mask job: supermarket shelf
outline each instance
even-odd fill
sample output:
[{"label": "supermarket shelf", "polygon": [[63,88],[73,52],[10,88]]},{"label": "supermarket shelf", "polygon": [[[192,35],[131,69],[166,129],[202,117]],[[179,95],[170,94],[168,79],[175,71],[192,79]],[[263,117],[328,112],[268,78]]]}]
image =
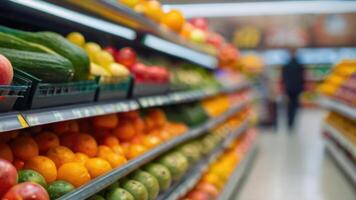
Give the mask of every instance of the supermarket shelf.
[{"label": "supermarket shelf", "polygon": [[15,130],[25,128],[29,127],[28,126],[28,125],[20,113],[16,112],[13,112],[9,113],[5,113],[0,115],[0,133],[2,132]]},{"label": "supermarket shelf", "polygon": [[255,156],[257,152],[257,141],[255,141],[253,145],[248,152],[241,162],[240,162],[227,183],[220,194],[221,194],[218,199],[219,200],[229,200],[232,196],[236,190],[237,187],[243,179],[244,175],[246,175],[246,171],[251,168],[252,161]]},{"label": "supermarket shelf", "polygon": [[[105,12],[116,12],[120,14],[119,23],[107,19],[97,12],[92,16],[93,12],[89,14],[84,11],[77,11],[70,8],[74,5],[68,6],[68,2],[63,2],[51,0],[5,0],[1,2],[0,11],[8,13],[19,13],[15,17],[30,18],[27,20],[31,20],[32,25],[42,25],[45,23],[37,18],[40,16],[44,18],[48,23],[53,22],[67,22],[68,25],[74,24],[80,27],[106,33],[127,41],[133,42],[138,45],[144,46],[172,56],[184,59],[210,69],[216,69],[218,62],[215,50],[202,45],[192,43],[183,39],[177,34],[167,29],[139,14],[125,6],[111,0],[99,0],[94,2],[100,6],[108,8]],[[84,4],[79,1],[71,1],[75,4]],[[93,7],[94,11],[99,8]]]},{"label": "supermarket shelf", "polygon": [[245,84],[240,84],[231,86],[227,86],[220,89],[212,88],[203,89],[188,91],[174,92],[167,95],[158,95],[138,98],[138,101],[141,107],[144,108],[155,107],[159,106],[190,102],[208,98],[216,95],[220,93],[227,93],[236,92],[243,89],[247,88],[251,85],[248,83],[243,83]]},{"label": "supermarket shelf", "polygon": [[50,18],[54,20],[68,21],[68,23],[73,23],[77,24],[81,26],[92,28],[92,29],[101,31],[129,40],[135,40],[137,36],[136,32],[132,29],[113,23],[93,17],[88,15],[73,11],[69,9],[50,3],[40,0],[7,0],[2,2],[0,6],[7,10],[16,10],[12,12],[20,13],[21,12],[32,13],[32,16],[43,16],[46,20]]},{"label": "supermarket shelf", "polygon": [[319,102],[322,106],[332,110],[341,114],[354,120],[356,120],[356,108],[343,103],[343,102],[335,100],[325,97],[321,97],[319,101]]},{"label": "supermarket shelf", "polygon": [[332,136],[333,140],[334,139],[353,156],[353,158],[356,158],[356,145],[355,145],[347,138],[341,133],[340,132],[339,130],[335,128],[331,125],[326,122],[324,122],[322,126],[322,127],[324,130],[325,131]]},{"label": "supermarket shelf", "polygon": [[139,157],[128,162],[127,164],[93,180],[89,183],[77,189],[76,190],[61,197],[59,200],[69,200],[73,199],[80,200],[85,199],[97,193],[116,181],[121,178],[157,157],[158,156],[167,151],[182,143],[190,140],[205,134],[209,130],[213,128],[219,124],[225,121],[246,106],[250,102],[246,101],[232,108],[228,111],[222,115],[216,118],[212,118],[202,125],[197,127],[190,130],[186,133],[159,146]]},{"label": "supermarket shelf", "polygon": [[[198,52],[206,54],[210,56],[215,56],[216,52],[209,48],[203,45],[197,44],[192,43],[182,38],[176,33],[168,29],[161,26],[157,23],[142,15],[123,5],[115,1],[109,0],[99,0],[100,3],[107,6],[112,9],[125,16],[126,17],[135,21],[142,26],[148,31],[156,35],[165,40],[181,46],[181,47],[190,49],[195,51]],[[166,49],[164,50],[168,50],[170,49]]]},{"label": "supermarket shelf", "polygon": [[23,112],[22,114],[29,126],[34,126],[46,124],[63,121],[83,118],[120,112],[125,112],[133,110],[138,110],[139,106],[136,101],[132,100],[126,100],[122,101],[115,101],[104,103],[91,103],[74,105],[58,107],[51,108],[39,109]]},{"label": "supermarket shelf", "polygon": [[160,106],[167,105],[182,103],[185,103],[199,100],[211,97],[216,95],[220,93],[219,90],[215,89],[206,89],[204,90],[195,90],[189,91],[175,92],[165,95],[160,95],[145,97],[138,98],[138,101],[141,107],[144,108]]},{"label": "supermarket shelf", "polygon": [[[21,129],[29,127],[64,121],[109,114],[114,113],[125,112],[141,108],[145,108],[189,102],[204,99],[213,96],[225,91],[223,87],[221,91],[214,89],[196,90],[192,91],[176,92],[165,95],[161,95],[149,97],[142,97],[135,100],[117,100],[101,102],[90,103],[70,105],[31,110],[27,111],[13,112],[0,114],[0,134],[2,132]],[[234,86],[229,88],[229,91],[236,91],[248,87],[247,83],[242,85]]]},{"label": "supermarket shelf", "polygon": [[181,182],[177,182],[171,186],[169,190],[159,196],[157,200],[176,200],[182,197],[186,194],[192,189],[193,189],[196,184],[200,179],[209,166],[211,164],[223,153],[225,149],[227,149],[232,142],[248,129],[249,125],[248,124],[248,120],[245,120],[240,127],[228,135],[212,153],[204,159],[203,159],[198,163],[183,177]]},{"label": "supermarket shelf", "polygon": [[325,140],[325,146],[326,148],[330,153],[338,164],[344,171],[347,176],[353,183],[354,184],[356,184],[356,168],[354,163],[348,158],[346,156],[343,151],[336,146],[333,142],[329,140]]}]

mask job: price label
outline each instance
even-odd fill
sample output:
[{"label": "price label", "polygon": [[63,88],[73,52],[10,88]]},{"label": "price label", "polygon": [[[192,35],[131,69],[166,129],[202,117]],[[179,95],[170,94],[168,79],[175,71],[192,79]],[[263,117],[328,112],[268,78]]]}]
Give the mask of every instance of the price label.
[{"label": "price label", "polygon": [[82,116],[82,114],[80,110],[78,109],[74,109],[71,111],[74,117],[77,118],[81,118]]},{"label": "price label", "polygon": [[26,119],[27,121],[31,126],[35,126],[40,124],[39,118],[37,116],[33,115],[27,115]]},{"label": "price label", "polygon": [[53,111],[53,115],[56,120],[59,121],[63,121],[64,119],[61,113],[56,111]]}]

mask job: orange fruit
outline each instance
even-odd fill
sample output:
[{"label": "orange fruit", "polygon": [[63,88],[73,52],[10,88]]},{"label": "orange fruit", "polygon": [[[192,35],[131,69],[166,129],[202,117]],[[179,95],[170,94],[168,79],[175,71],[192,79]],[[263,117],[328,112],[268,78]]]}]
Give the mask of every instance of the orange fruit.
[{"label": "orange fruit", "polygon": [[68,148],[64,146],[60,146],[52,148],[47,152],[46,156],[52,160],[58,168],[62,165],[69,162],[73,162],[75,160],[75,156],[73,152]]},{"label": "orange fruit", "polygon": [[127,162],[126,158],[122,155],[119,155],[113,152],[109,147],[104,146],[100,145],[102,146],[99,146],[98,154],[97,156],[103,159],[104,159],[109,162],[113,169],[114,168],[120,166],[126,163]]},{"label": "orange fruit", "polygon": [[72,184],[73,186],[78,187],[90,181],[91,179],[90,175],[88,171],[83,164],[76,162],[70,162],[62,165],[58,170],[58,177],[57,175],[58,180],[63,180],[68,182]]},{"label": "orange fruit", "polygon": [[79,132],[80,131],[78,122],[75,120],[71,120],[73,121],[69,121],[69,131],[72,132]]},{"label": "orange fruit", "polygon": [[147,135],[145,136],[144,136],[143,140],[143,144],[146,148],[150,149],[157,146],[161,143],[161,139],[158,136],[154,135]]},{"label": "orange fruit", "polygon": [[128,111],[130,112],[119,113],[119,119],[127,120],[131,120],[136,119],[140,117],[140,115],[138,111]]},{"label": "orange fruit", "polygon": [[158,22],[160,21],[162,16],[163,16],[163,11],[162,11],[160,2],[155,0],[151,0],[149,1],[145,1],[143,4],[144,8],[143,12],[146,16],[155,21]]},{"label": "orange fruit", "polygon": [[119,2],[131,8],[133,8],[141,1],[139,0],[119,0]]},{"label": "orange fruit", "polygon": [[153,119],[149,117],[148,117],[144,118],[144,119],[146,130],[146,131],[150,131],[154,130],[156,125]]},{"label": "orange fruit", "polygon": [[111,147],[116,146],[120,144],[118,139],[114,136],[107,136],[103,137],[100,141],[100,144],[103,145],[105,145]]},{"label": "orange fruit", "polygon": [[186,39],[190,38],[191,33],[194,27],[189,23],[184,23],[184,24],[180,32],[180,36],[181,36]]},{"label": "orange fruit", "polygon": [[10,162],[14,161],[13,160],[13,154],[10,148],[7,144],[3,143],[0,142],[0,158],[4,159]]},{"label": "orange fruit", "polygon": [[81,134],[77,134],[76,137],[73,150],[76,152],[80,152],[85,154],[89,156],[90,157],[94,157],[97,153],[97,145],[96,141],[91,135],[83,133],[79,133]]},{"label": "orange fruit", "polygon": [[80,153],[75,153],[75,157],[74,161],[79,162],[83,164],[85,164],[85,163],[89,158],[86,154]]},{"label": "orange fruit", "polygon": [[93,125],[97,127],[104,128],[108,128],[112,129],[116,127],[117,126],[119,121],[117,115],[115,114],[108,114],[110,115],[105,115],[99,116],[92,118]]},{"label": "orange fruit", "polygon": [[136,118],[138,119],[133,120],[132,123],[136,132],[136,133],[140,134],[144,134],[146,130],[146,125],[144,121],[140,118]]},{"label": "orange fruit", "polygon": [[47,183],[50,183],[56,180],[57,176],[57,169],[55,163],[50,159],[44,156],[35,156],[25,162],[24,168],[27,169],[31,169],[38,172],[39,173],[44,177]]},{"label": "orange fruit", "polygon": [[33,139],[29,136],[27,136],[23,135],[25,136],[20,136],[15,138],[10,144],[10,146],[15,157],[20,159],[23,160],[27,160],[39,154],[39,151],[38,146],[34,139]]},{"label": "orange fruit", "polygon": [[62,122],[58,122],[50,125],[50,129],[57,134],[59,134],[59,135],[64,133],[70,131],[70,122],[68,121],[64,121]]},{"label": "orange fruit", "polygon": [[183,15],[179,10],[173,9],[167,13],[162,16],[160,21],[162,25],[167,27],[172,30],[177,32],[181,32],[180,31],[182,27],[185,22],[184,16]]},{"label": "orange fruit", "polygon": [[151,118],[154,122],[156,127],[163,127],[167,122],[166,116],[164,112],[161,110],[157,108],[158,109],[151,109],[148,114],[148,118]]},{"label": "orange fruit", "polygon": [[114,145],[116,146],[112,146],[111,149],[114,153],[120,155],[124,155],[124,151],[122,147],[119,145]]},{"label": "orange fruit", "polygon": [[121,121],[118,126],[118,127],[115,128],[112,133],[120,140],[126,140],[126,141],[131,139],[132,138],[136,135],[136,131],[132,124],[129,121],[125,120],[126,121]]},{"label": "orange fruit", "polygon": [[141,155],[147,151],[145,150],[147,150],[145,146],[138,144],[134,144],[130,145],[127,153],[126,156],[128,159],[132,159],[138,157],[140,155]]},{"label": "orange fruit", "polygon": [[111,148],[105,145],[99,145],[98,148],[97,154],[100,158],[100,154],[101,155],[108,153],[112,153],[113,152]]},{"label": "orange fruit", "polygon": [[54,147],[56,147],[60,145],[60,144],[58,136],[51,132],[43,132],[39,134],[35,137],[35,140],[37,143],[38,144],[40,153],[45,153],[50,149]]},{"label": "orange fruit", "polygon": [[2,132],[0,135],[0,141],[5,143],[16,137],[17,137],[18,133],[18,131],[9,131],[7,132]]},{"label": "orange fruit", "polygon": [[91,158],[86,161],[85,166],[89,172],[91,178],[94,178],[106,173],[112,170],[112,168],[109,162],[104,159],[100,158]]},{"label": "orange fruit", "polygon": [[60,136],[60,144],[69,148],[72,149],[74,148],[76,138],[79,133],[73,132],[67,132],[65,133]]},{"label": "orange fruit", "polygon": [[108,154],[102,157],[100,157],[108,161],[112,167],[113,168],[119,167],[120,166],[126,163],[127,161],[126,157],[122,155],[120,155],[113,153],[108,153]]},{"label": "orange fruit", "polygon": [[132,145],[128,142],[124,142],[120,144],[121,147],[125,156],[128,154],[130,145]]}]

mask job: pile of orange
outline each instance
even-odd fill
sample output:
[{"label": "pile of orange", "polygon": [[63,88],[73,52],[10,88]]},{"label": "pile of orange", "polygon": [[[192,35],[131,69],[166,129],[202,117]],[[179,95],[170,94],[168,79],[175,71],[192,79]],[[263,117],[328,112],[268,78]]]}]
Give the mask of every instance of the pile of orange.
[{"label": "pile of orange", "polygon": [[134,111],[125,113],[105,115],[86,119],[62,122],[24,130],[20,133],[15,131],[0,134],[0,157],[13,163],[18,170],[23,169],[31,169],[40,173],[48,183],[58,180],[64,180],[78,187],[97,177],[125,164],[127,160],[135,158],[150,149],[158,145],[164,141],[183,133],[188,129],[184,124],[169,123],[164,112],[158,109],[153,109],[148,111],[145,117],[141,117],[140,113]]}]

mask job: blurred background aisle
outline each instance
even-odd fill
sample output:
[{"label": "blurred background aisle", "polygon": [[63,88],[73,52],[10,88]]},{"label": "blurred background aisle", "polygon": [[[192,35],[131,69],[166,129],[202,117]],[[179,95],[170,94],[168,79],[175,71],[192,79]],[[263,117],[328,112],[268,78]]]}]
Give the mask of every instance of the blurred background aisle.
[{"label": "blurred background aisle", "polygon": [[320,126],[326,113],[325,111],[315,109],[311,110],[304,109],[300,114],[300,119],[298,123],[296,133],[292,134],[288,132],[283,128],[276,134],[275,132],[266,130],[261,134],[259,142],[259,153],[251,170],[244,182],[235,195],[235,200],[258,200],[262,199],[269,200],[297,200],[301,199],[306,200],[336,200],[340,199],[347,200],[351,200],[355,199],[355,190],[345,175],[339,168],[330,155],[325,153],[326,151],[323,144]]}]

